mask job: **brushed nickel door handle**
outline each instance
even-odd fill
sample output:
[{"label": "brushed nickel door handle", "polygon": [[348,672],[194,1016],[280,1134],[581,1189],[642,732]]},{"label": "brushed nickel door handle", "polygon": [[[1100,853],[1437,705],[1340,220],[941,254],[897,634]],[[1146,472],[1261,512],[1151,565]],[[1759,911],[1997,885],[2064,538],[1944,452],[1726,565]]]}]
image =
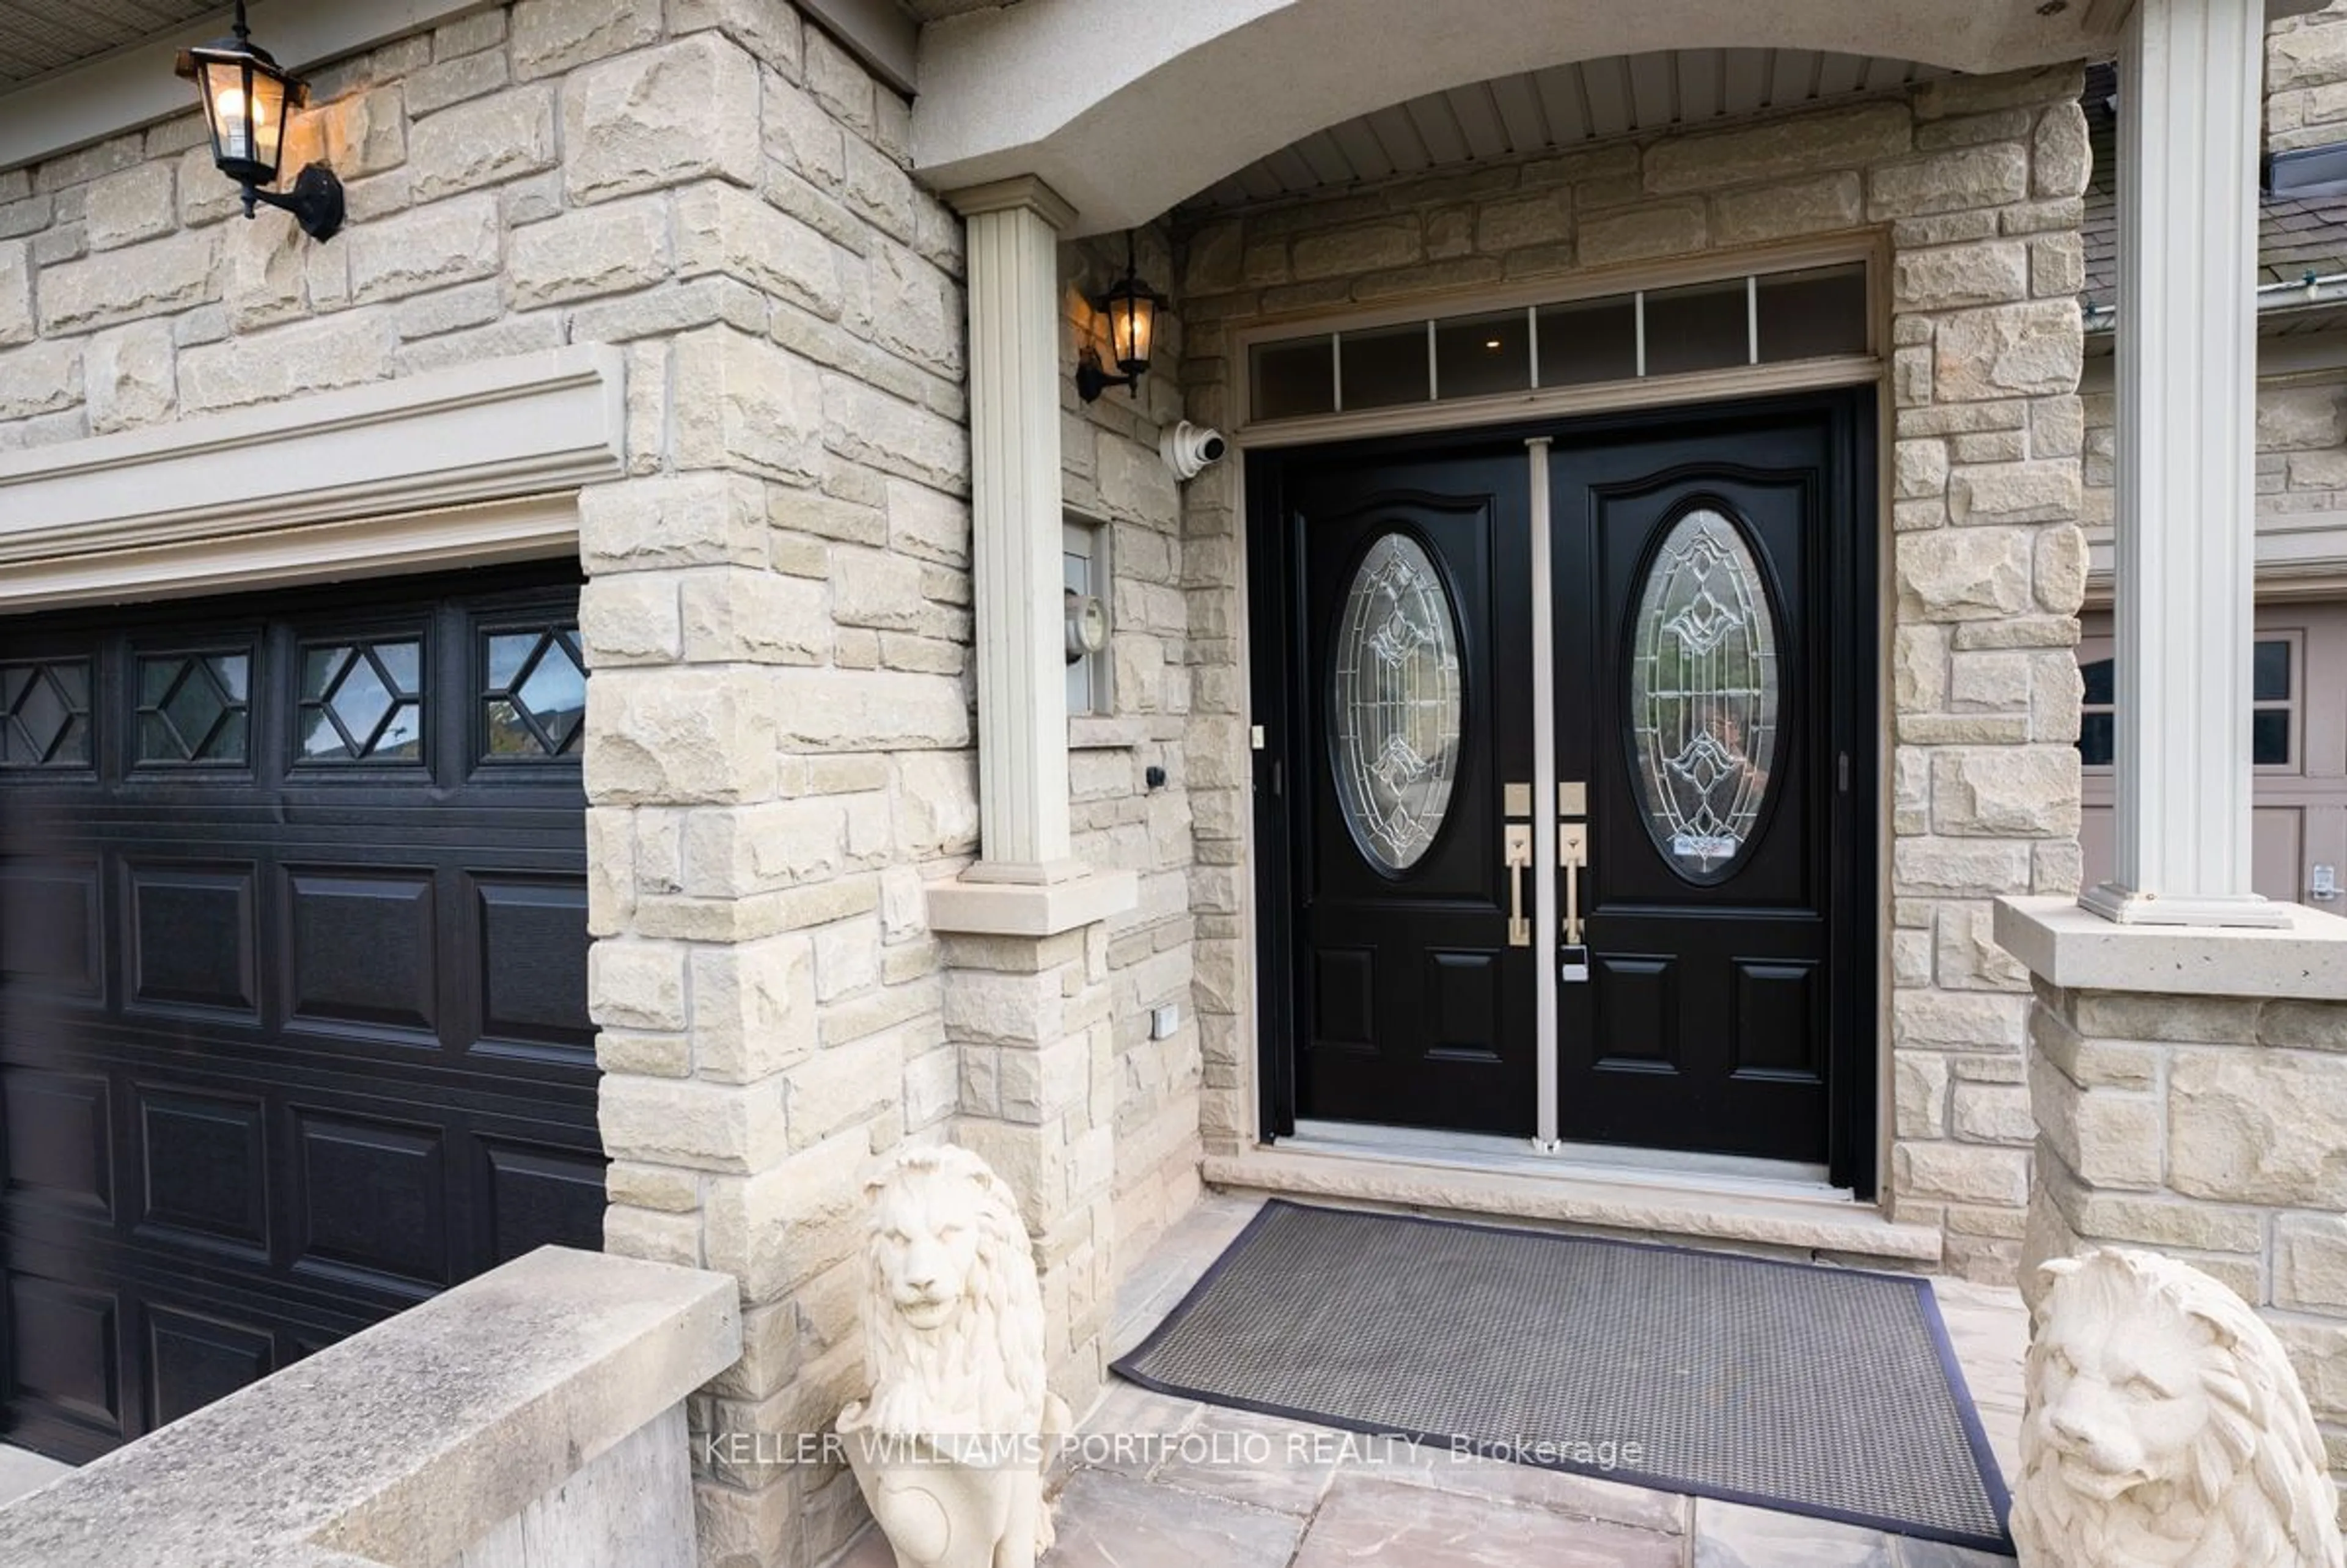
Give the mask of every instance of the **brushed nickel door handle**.
[{"label": "brushed nickel door handle", "polygon": [[1588,831],[1586,823],[1560,823],[1558,831],[1559,864],[1564,875],[1565,910],[1563,940],[1566,947],[1583,946],[1582,931],[1583,924],[1579,909],[1578,885],[1580,872],[1586,867],[1588,860]]}]

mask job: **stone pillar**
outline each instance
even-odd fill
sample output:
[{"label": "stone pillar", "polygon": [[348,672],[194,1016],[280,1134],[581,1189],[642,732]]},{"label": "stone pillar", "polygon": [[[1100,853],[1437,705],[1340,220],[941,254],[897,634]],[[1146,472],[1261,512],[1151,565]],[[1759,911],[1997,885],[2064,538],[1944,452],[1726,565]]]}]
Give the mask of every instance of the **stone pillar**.
[{"label": "stone pillar", "polygon": [[1075,211],[1039,179],[1024,177],[956,192],[948,199],[967,220],[974,580],[980,747],[980,861],[964,874],[968,880],[1033,884],[1062,880],[1081,873],[1071,857],[1064,658],[1057,236]]},{"label": "stone pillar", "polygon": [[2129,21],[2120,72],[2119,313],[2116,328],[2117,492],[2116,592],[2118,721],[2116,879],[2084,894],[2086,907],[2121,923],[2276,926],[2289,918],[2250,893],[2250,692],[2253,600],[2256,178],[2265,14],[2260,0],[2139,0]]},{"label": "stone pillar", "polygon": [[2148,1248],[2196,1265],[2230,1286],[2270,1321],[2295,1361],[2341,1480],[2347,1480],[2347,920],[2282,904],[2293,922],[2288,930],[2215,931],[2115,926],[2058,898],[2003,901],[1995,933],[2034,972],[2029,1101],[2038,1133],[2020,1286],[2033,1304],[2045,1288],[2039,1265],[2098,1244]]},{"label": "stone pillar", "polygon": [[1051,1387],[1081,1412],[1102,1382],[1114,1285],[1113,1143],[1117,1083],[1106,924],[1095,922],[1041,938],[972,934],[948,938],[944,1009],[948,1039],[958,1052],[961,1090],[953,1138],[986,1159],[1017,1194],[1034,1245],[1047,1316]]}]

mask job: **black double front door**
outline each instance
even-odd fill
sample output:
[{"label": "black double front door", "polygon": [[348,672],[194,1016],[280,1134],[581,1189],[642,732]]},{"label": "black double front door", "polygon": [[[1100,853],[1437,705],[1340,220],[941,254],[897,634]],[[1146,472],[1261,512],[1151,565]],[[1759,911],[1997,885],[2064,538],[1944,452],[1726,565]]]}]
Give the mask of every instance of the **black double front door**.
[{"label": "black double front door", "polygon": [[1842,1182],[1866,1184],[1862,909],[1870,876],[1874,586],[1866,401],[1842,394],[1729,408],[1276,454],[1252,459],[1258,816],[1268,1125],[1278,1133],[1303,1118],[1720,1153],[1830,1164]]}]

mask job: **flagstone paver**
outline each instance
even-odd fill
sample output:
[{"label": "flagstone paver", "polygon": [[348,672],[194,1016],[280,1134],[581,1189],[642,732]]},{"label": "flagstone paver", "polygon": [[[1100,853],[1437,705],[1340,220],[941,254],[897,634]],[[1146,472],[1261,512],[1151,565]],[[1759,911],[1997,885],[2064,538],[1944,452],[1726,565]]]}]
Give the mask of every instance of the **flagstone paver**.
[{"label": "flagstone paver", "polygon": [[1339,1474],[1306,1535],[1293,1568],[1333,1568],[1373,1563],[1419,1568],[1684,1568],[1686,1543],[1683,1538],[1493,1499],[1447,1491],[1358,1472]]}]

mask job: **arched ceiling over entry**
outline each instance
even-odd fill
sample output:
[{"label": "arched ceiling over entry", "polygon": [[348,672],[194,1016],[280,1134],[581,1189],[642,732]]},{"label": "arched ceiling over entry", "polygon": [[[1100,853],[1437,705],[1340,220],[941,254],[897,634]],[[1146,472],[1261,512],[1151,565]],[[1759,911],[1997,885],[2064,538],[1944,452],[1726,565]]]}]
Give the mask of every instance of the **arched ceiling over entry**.
[{"label": "arched ceiling over entry", "polygon": [[1078,208],[1077,234],[1143,222],[1323,129],[1495,77],[1612,58],[1756,52],[1849,54],[1969,72],[2025,68],[2110,51],[2125,5],[2102,0],[1639,0],[1634,5],[1504,0],[1439,5],[1421,0],[1184,0],[1178,5],[1141,5],[1133,0],[1021,0],[1020,4],[938,17],[922,29],[913,133],[916,170],[940,190],[1030,173],[1048,181]]},{"label": "arched ceiling over entry", "polygon": [[1581,143],[1850,98],[1951,75],[1944,68],[1897,59],[1793,49],[1702,49],[1580,62],[1508,75],[1389,106],[1314,132],[1269,154],[1183,200],[1177,210],[1186,214],[1223,210],[1491,160],[1569,149]]}]

